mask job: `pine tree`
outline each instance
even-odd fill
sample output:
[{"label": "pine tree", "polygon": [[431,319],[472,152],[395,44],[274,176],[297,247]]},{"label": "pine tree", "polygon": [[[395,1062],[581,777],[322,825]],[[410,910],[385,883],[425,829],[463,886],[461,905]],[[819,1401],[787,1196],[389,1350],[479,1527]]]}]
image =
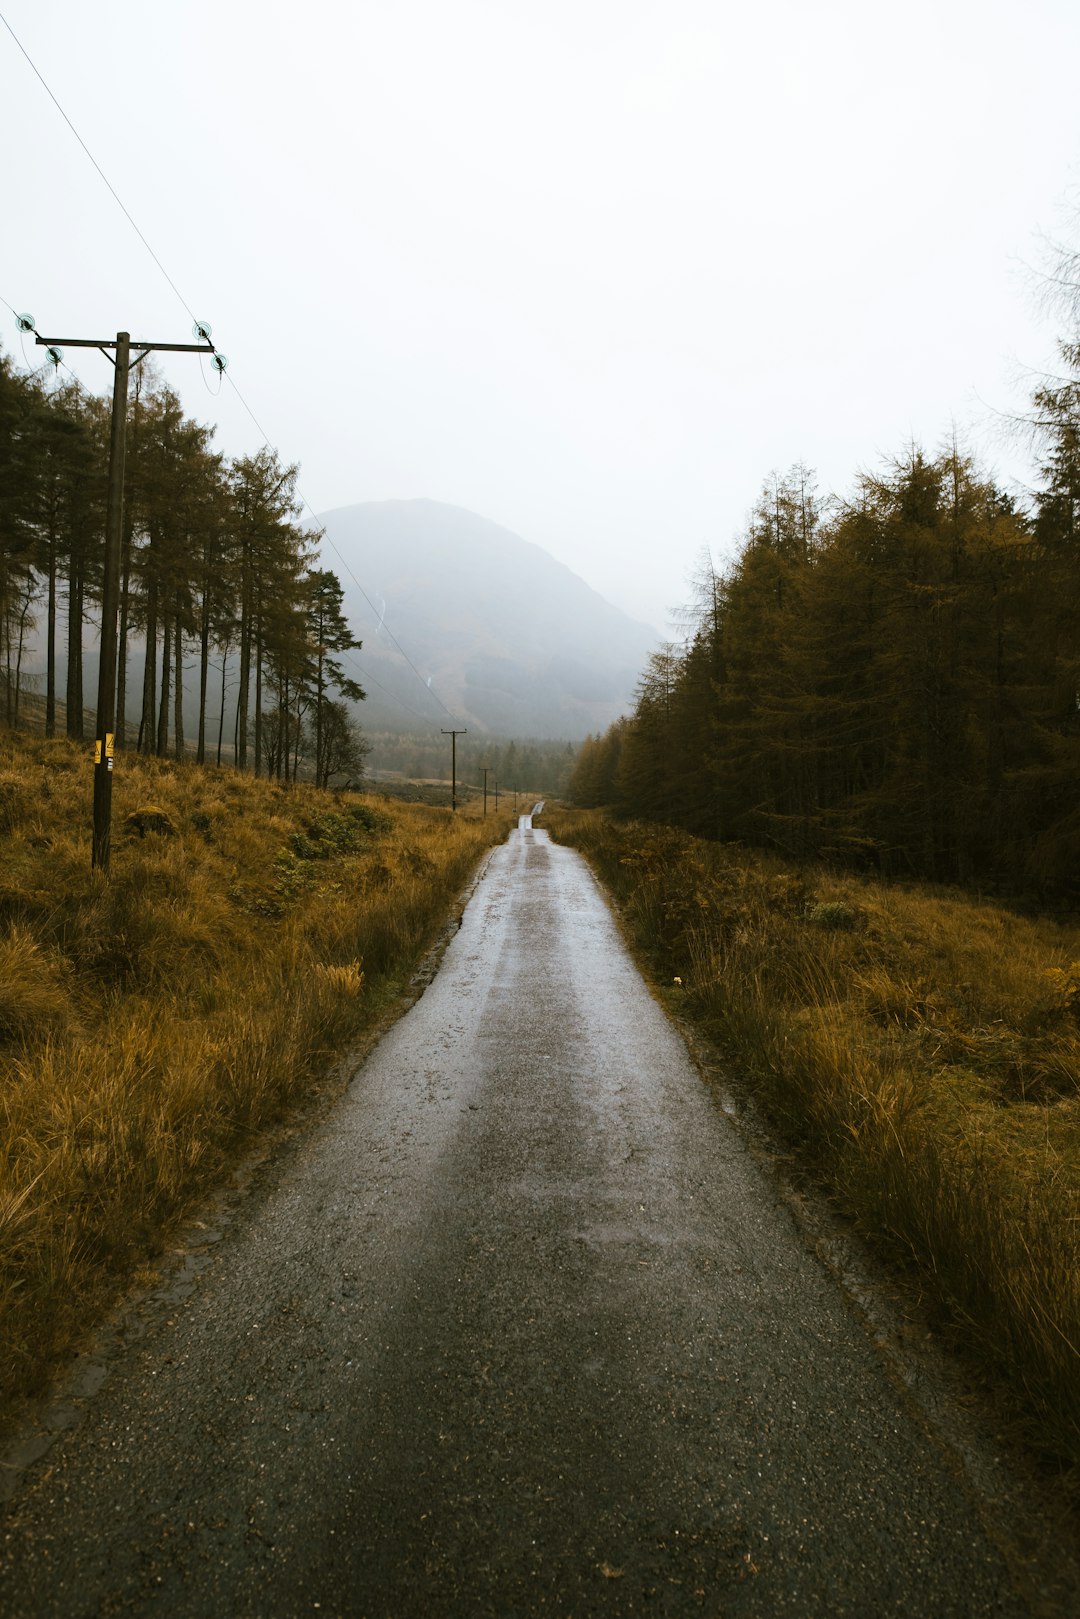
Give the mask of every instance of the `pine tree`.
[{"label": "pine tree", "polygon": [[326,718],[330,690],[335,687],[348,701],[359,702],[366,696],[359,683],[345,673],[340,654],[360,649],[362,642],[353,636],[343,610],[344,593],[338,577],[330,570],[312,570],[306,578],[307,612],[307,627],[312,647],[313,732],[316,784],[323,786],[328,785],[334,751],[330,744],[332,734],[340,747],[341,726],[335,721],[332,733],[327,729]]}]

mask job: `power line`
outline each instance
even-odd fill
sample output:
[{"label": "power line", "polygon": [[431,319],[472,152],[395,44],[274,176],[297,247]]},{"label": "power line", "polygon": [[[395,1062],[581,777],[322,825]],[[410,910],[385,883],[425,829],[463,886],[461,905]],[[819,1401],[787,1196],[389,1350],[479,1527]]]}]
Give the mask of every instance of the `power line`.
[{"label": "power line", "polygon": [[[432,724],[430,717],[423,714],[417,709],[387,687],[366,669],[360,663],[347,649],[344,655],[363,680],[370,686],[376,687],[392,702],[396,703],[401,707],[405,709],[426,724]],[[53,363],[57,370],[63,369],[69,373],[75,383],[81,385],[81,380],[65,359],[53,358],[51,355],[42,361],[41,365],[29,373],[30,377],[36,376],[39,372],[44,370],[47,365]],[[18,315],[12,305],[0,295],[0,303],[3,303],[20,322],[28,317]],[[253,414],[248,410],[261,434],[262,430]],[[311,511],[310,505],[305,498],[304,505]],[[248,408],[242,396],[239,395],[239,390],[236,390],[242,402]],[[359,589],[363,589],[353,575]],[[35,331],[36,336],[36,326],[31,326],[30,329]],[[365,599],[370,600],[364,591]],[[264,439],[267,436],[263,434]],[[223,373],[219,372],[219,376]],[[433,696],[437,695],[432,693]]]},{"label": "power line", "polygon": [[[38,80],[175,295],[215,354],[215,358],[224,361],[211,341],[209,328],[199,321],[137,223],[3,13],[0,19]],[[397,638],[382,618],[380,626],[424,689],[449,718],[456,717],[424,678]],[[378,618],[378,610],[334,541],[323,534],[352,581]],[[232,377],[227,376],[237,397],[266,444],[270,446],[271,440]],[[301,489],[296,491],[303,505],[317,524],[319,518]],[[16,314],[14,307],[3,300],[12,313]],[[225,375],[223,362],[217,369]],[[434,723],[420,715],[428,723]]]},{"label": "power line", "polygon": [[[337,545],[321,528],[320,535],[325,539],[339,559],[344,569],[379,621],[379,625],[428,694],[433,698],[448,717],[455,718],[452,712],[431,688],[382,617],[368,593],[355,574]],[[270,444],[270,437],[261,424],[231,375],[225,372],[227,380],[265,443]],[[298,486],[297,493],[302,504],[315,524],[319,523],[318,516],[303,491]]]},{"label": "power line", "polygon": [[376,687],[391,701],[406,709],[426,724],[432,723],[429,717],[423,714],[387,687],[354,658],[349,660],[367,685]]},{"label": "power line", "polygon": [[[424,678],[389,627],[381,617],[378,628],[383,631],[416,677],[427,694],[434,700],[447,716],[452,719],[456,717]],[[370,608],[378,616],[378,611],[367,592],[359,581],[337,545],[323,530],[322,538],[326,540]],[[302,495],[303,503],[315,518],[308,501]]]},{"label": "power line", "polygon": [[[367,684],[377,687],[392,702],[396,703],[427,725],[432,725],[433,721],[430,716],[423,713],[387,687],[360,664],[350,653],[346,651],[345,656]],[[83,387],[82,381],[65,359],[59,357],[59,350],[50,351],[48,357],[35,369],[27,374],[32,378],[37,375],[51,362],[58,370],[62,369],[68,372],[75,383]],[[387,628],[387,633],[393,641],[399,652],[436,702],[445,709],[437,694],[430,690],[392,633]],[[331,544],[341,559],[344,566],[374,612],[376,611],[370,597],[359,582],[336,546],[331,540]],[[240,391],[236,389],[237,394],[262,437],[268,442],[267,436]],[[0,300],[16,317],[21,332],[23,322],[31,321],[31,317],[16,314],[13,306],[0,296]],[[307,509],[316,523],[319,520],[301,491],[300,496],[302,503]],[[37,335],[36,324],[30,324],[27,329],[32,330]],[[225,374],[219,370],[219,376]],[[446,709],[448,716],[450,711]]]},{"label": "power line", "polygon": [[363,682],[376,687],[390,700],[409,711],[426,724],[432,724],[430,717],[424,714],[376,678],[360,661],[353,650],[347,648],[341,655],[357,673]]},{"label": "power line", "polygon": [[[391,701],[396,703],[414,715],[426,724],[432,724],[430,717],[423,714],[417,709],[387,687],[359,663],[359,661],[347,650],[344,655],[356,670],[363,680],[369,685],[377,687]],[[57,370],[63,369],[68,372],[75,383],[82,386],[81,380],[65,359],[55,358],[50,354],[36,369],[28,373],[31,378],[44,370],[47,365],[53,363]],[[18,322],[27,321],[29,317],[17,315],[13,306],[0,295],[0,301],[15,315]],[[252,413],[252,419],[262,434],[262,429]],[[36,324],[28,328],[36,333]],[[304,503],[310,512],[310,505],[305,499]],[[362,588],[357,580],[358,588]]]},{"label": "power line", "polygon": [[85,142],[4,15],[0,12],[0,19],[44,89],[139,238],[192,320],[197,321],[196,317],[162,263]]}]

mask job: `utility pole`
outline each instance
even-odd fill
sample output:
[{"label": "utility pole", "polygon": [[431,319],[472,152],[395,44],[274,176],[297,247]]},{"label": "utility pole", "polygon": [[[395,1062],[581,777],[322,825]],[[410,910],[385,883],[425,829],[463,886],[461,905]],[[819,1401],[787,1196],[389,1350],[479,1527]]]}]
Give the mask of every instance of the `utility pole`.
[{"label": "utility pole", "polygon": [[440,734],[449,734],[452,738],[452,812],[456,813],[457,804],[456,797],[456,736],[467,734],[467,730],[463,728],[459,730],[449,730],[442,728]]},{"label": "utility pole", "polygon": [[[153,351],[210,353],[215,368],[223,372],[227,362],[210,341],[210,327],[197,323],[193,333],[204,340],[195,344],[137,341],[133,343],[128,332],[118,332],[114,341],[43,337],[37,334],[32,316],[18,317],[19,330],[34,331],[37,345],[46,347],[58,363],[64,346],[97,348],[115,365],[112,407],[99,662],[94,781],[92,867],[107,874],[110,860],[112,780],[116,711],[117,625],[125,461],[127,389],[130,369]],[[132,362],[131,349],[141,350]]]},{"label": "utility pole", "polygon": [[484,779],[483,788],[483,815],[486,819],[487,809],[487,780],[489,771],[489,767],[482,767]]},{"label": "utility pole", "polygon": [[498,782],[496,778],[494,785],[494,808],[496,815],[498,811],[498,801],[499,795]]}]

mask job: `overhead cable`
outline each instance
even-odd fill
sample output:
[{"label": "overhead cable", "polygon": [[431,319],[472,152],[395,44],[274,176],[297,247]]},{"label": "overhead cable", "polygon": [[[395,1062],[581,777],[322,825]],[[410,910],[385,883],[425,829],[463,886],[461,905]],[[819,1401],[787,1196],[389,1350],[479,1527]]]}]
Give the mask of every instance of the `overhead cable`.
[{"label": "overhead cable", "polygon": [[0,11],[0,19],[86,155],[173,291],[193,321],[197,319],[128,209],[98,163],[84,140],[4,15]]},{"label": "overhead cable", "polygon": [[[182,306],[210,345],[221,364],[215,366],[221,376],[226,374],[240,402],[266,444],[270,447],[271,441],[232,377],[225,372],[224,360],[211,341],[209,329],[197,317],[93,154],[5,16],[0,11],[0,20],[76,139],[80,146]],[[452,712],[424,678],[387,624],[382,620],[382,629],[427,693],[449,717],[454,718]],[[378,618],[377,609],[338,547],[328,536],[324,536],[337,556],[354,584]],[[303,505],[317,524],[317,515],[301,489],[296,491]],[[14,315],[14,306],[7,304]]]},{"label": "overhead cable", "polygon": [[[339,559],[344,569],[379,622],[380,626],[425,690],[439,705],[448,716],[454,717],[452,713],[431,688],[385,621],[380,619],[380,614],[370,596],[355,574],[340,549],[319,525],[319,518],[303,491],[298,486],[297,493],[301,503],[319,529],[320,537],[326,541]],[[268,445],[270,439],[230,373],[225,373],[226,378],[259,433]]]}]

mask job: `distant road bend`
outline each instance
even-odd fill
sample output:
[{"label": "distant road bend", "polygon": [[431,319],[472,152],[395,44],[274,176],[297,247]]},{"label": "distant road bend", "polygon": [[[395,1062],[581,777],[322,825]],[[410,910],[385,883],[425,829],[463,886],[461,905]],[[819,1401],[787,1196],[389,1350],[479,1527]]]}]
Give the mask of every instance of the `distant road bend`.
[{"label": "distant road bend", "polygon": [[790,1215],[707,1090],[626,952],[604,899],[583,861],[525,818],[489,863],[432,985],[368,1058],[334,1112],[262,1176],[182,1304],[148,1314],[78,1427],[57,1443],[11,1505],[0,1572],[2,1615],[345,1616],[356,1619],[625,1615],[999,1616],[1027,1614],[972,1504],[888,1377],[841,1290],[800,1239]]}]

